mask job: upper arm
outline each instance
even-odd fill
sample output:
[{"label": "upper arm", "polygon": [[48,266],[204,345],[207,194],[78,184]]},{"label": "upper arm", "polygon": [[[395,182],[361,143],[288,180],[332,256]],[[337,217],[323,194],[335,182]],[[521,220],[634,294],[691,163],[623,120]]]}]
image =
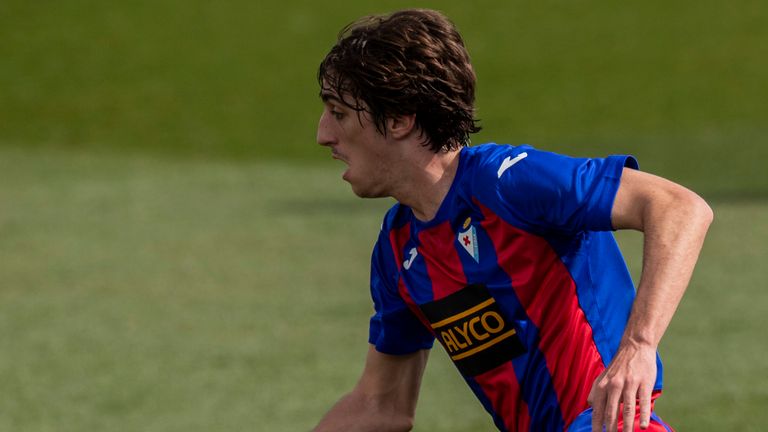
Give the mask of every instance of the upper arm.
[{"label": "upper arm", "polygon": [[632,229],[644,231],[649,223],[659,222],[652,219],[674,214],[684,220],[696,214],[702,214],[704,218],[711,218],[711,209],[698,195],[682,186],[661,177],[632,169],[624,168],[611,211],[611,222],[614,229]]},{"label": "upper arm", "polygon": [[420,350],[410,354],[402,355],[390,355],[379,352],[373,345],[369,345],[364,371],[354,391],[359,393],[368,399],[377,401],[399,412],[406,413],[412,417],[415,410],[422,378],[427,362],[429,350]]}]

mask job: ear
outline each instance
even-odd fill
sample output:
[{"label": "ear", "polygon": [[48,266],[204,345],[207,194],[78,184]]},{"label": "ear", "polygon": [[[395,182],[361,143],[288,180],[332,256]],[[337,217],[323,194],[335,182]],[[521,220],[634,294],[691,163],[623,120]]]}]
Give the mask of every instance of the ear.
[{"label": "ear", "polygon": [[386,124],[387,128],[387,133],[396,139],[403,139],[416,129],[416,114],[409,114],[407,115],[403,115],[387,118]]}]

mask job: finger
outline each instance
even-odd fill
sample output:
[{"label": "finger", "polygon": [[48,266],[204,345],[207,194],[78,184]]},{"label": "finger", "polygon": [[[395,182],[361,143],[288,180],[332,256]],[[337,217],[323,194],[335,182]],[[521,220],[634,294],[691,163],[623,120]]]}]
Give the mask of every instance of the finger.
[{"label": "finger", "polygon": [[623,397],[623,431],[634,431],[634,424],[636,409],[636,403],[637,389],[632,390],[625,390]]},{"label": "finger", "polygon": [[618,428],[618,420],[620,413],[620,399],[622,394],[620,389],[611,389],[607,395],[604,416],[604,423],[608,432],[617,432]]},{"label": "finger", "polygon": [[596,382],[593,386],[592,390],[589,395],[588,400],[593,409],[592,416],[592,432],[603,432],[603,418],[605,403],[605,391]]},{"label": "finger", "polygon": [[640,419],[640,428],[644,429],[648,428],[650,422],[651,412],[652,390],[652,386],[645,385],[640,387],[639,391]]}]

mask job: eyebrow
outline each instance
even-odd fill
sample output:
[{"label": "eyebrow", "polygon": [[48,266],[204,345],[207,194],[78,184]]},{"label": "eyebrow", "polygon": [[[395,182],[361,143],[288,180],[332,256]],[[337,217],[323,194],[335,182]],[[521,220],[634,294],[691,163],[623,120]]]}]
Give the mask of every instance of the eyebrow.
[{"label": "eyebrow", "polygon": [[336,95],[330,92],[324,91],[320,92],[320,96],[323,102],[336,101],[334,102],[340,103],[341,101]]}]

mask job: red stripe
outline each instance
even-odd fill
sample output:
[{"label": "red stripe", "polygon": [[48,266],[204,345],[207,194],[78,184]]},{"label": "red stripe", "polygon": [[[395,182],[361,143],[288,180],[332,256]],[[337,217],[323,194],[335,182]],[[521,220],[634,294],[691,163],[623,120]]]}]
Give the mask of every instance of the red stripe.
[{"label": "red stripe", "polygon": [[389,237],[390,242],[395,258],[399,270],[402,270],[403,260],[403,256],[402,251],[410,236],[410,223],[407,223],[399,229],[394,229],[390,230]]},{"label": "red stripe", "polygon": [[465,287],[467,283],[462,264],[455,246],[455,235],[448,221],[433,228],[419,232],[419,252],[425,260],[428,276],[432,284],[434,300],[439,300]]},{"label": "red stripe", "polygon": [[423,314],[420,309],[412,298],[402,278],[400,278],[398,285],[398,290],[402,299],[403,299],[412,312],[434,336],[435,333],[426,317]]},{"label": "red stripe", "polygon": [[540,336],[539,349],[544,354],[565,423],[569,425],[581,412],[588,408],[587,397],[595,378],[604,370],[603,363],[593,339],[592,329],[578,303],[575,284],[569,272],[556,253],[544,239],[526,232],[506,223],[487,208],[478,203],[485,217],[482,225],[493,241],[497,254],[499,266],[507,272],[512,282],[513,288],[531,320],[538,327]]},{"label": "red stripe", "polygon": [[[399,270],[402,271],[403,261],[404,260],[402,251],[410,237],[410,223],[406,223],[404,226],[398,229],[392,229],[389,236],[390,242]],[[409,293],[402,277],[399,277],[398,286],[398,292],[407,305],[414,314],[425,326],[429,330],[434,334],[433,330],[429,322],[423,314]]]},{"label": "red stripe", "polygon": [[507,430],[512,431],[526,431],[530,429],[530,419],[528,407],[520,395],[520,389],[514,369],[511,362],[507,362],[502,365],[489,371],[475,377],[475,381],[481,386],[491,402],[494,410],[504,421]]}]

